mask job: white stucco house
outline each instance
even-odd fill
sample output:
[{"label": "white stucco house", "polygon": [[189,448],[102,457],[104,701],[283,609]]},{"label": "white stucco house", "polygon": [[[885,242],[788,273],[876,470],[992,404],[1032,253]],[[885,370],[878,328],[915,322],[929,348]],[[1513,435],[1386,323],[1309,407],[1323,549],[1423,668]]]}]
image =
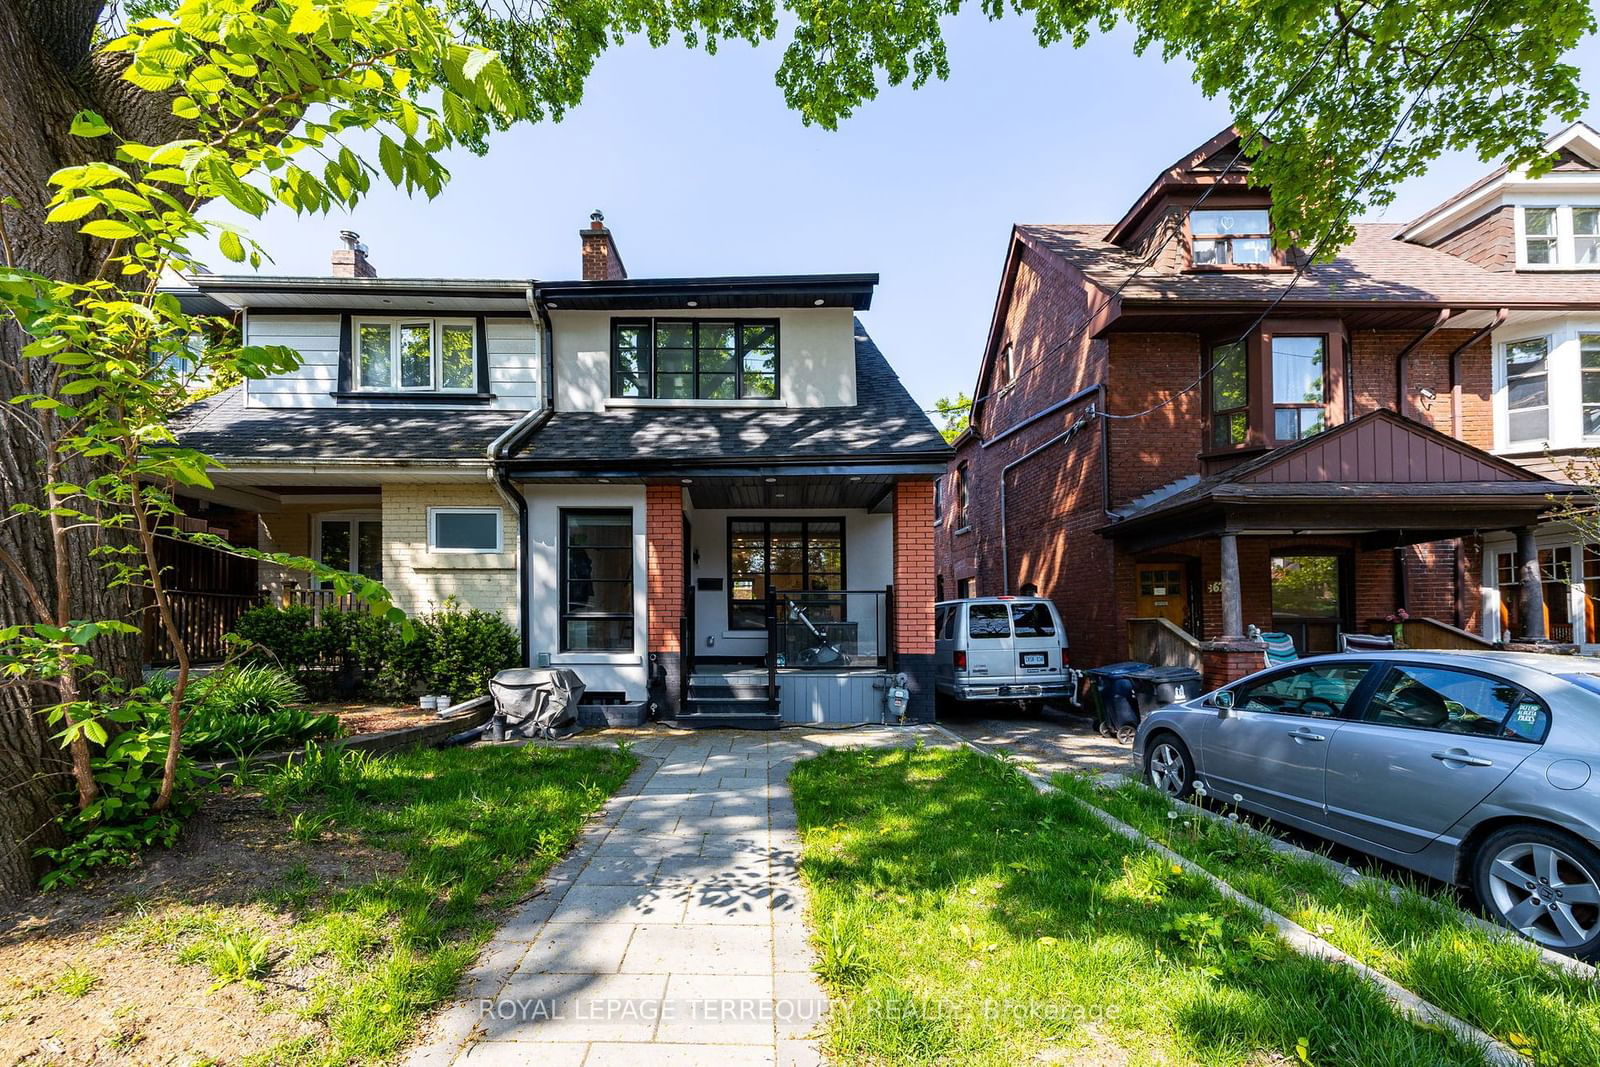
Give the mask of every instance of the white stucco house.
[{"label": "white stucco house", "polygon": [[[598,211],[581,233],[582,273],[577,280],[380,278],[352,233],[325,277],[197,276],[182,297],[198,309],[236,317],[247,343],[290,345],[303,357],[294,373],[247,382],[191,408],[180,425],[181,441],[216,459],[215,487],[191,506],[198,518],[260,547],[307,556],[382,579],[406,611],[420,614],[447,599],[500,614],[520,631],[528,665],[570,667],[584,677],[591,700],[650,700],[682,722],[878,721],[886,678],[904,672],[912,683],[912,714],[931,718],[933,484],[950,451],[861,326],[878,279],[872,274],[631,279]],[[305,575],[261,568],[254,585],[278,597],[315,598]]]}]

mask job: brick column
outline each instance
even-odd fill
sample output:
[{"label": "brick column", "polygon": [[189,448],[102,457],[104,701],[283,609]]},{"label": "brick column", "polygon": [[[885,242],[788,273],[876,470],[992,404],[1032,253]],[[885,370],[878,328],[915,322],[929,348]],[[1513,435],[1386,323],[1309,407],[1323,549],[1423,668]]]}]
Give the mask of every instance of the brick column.
[{"label": "brick column", "polygon": [[664,691],[650,694],[668,716],[676,715],[682,671],[683,651],[680,638],[680,619],[683,614],[684,555],[682,489],[678,484],[648,484],[646,488],[647,634],[649,657],[652,668],[659,666],[665,677]]},{"label": "brick column", "polygon": [[911,694],[907,712],[907,721],[931,721],[934,717],[933,679],[935,582],[933,480],[901,480],[896,484],[894,519],[894,630],[898,669],[908,676]]},{"label": "brick column", "polygon": [[1200,646],[1202,663],[1203,686],[1207,692],[1222,687],[1238,679],[1261,670],[1266,666],[1264,643],[1238,638],[1226,638],[1202,642]]}]

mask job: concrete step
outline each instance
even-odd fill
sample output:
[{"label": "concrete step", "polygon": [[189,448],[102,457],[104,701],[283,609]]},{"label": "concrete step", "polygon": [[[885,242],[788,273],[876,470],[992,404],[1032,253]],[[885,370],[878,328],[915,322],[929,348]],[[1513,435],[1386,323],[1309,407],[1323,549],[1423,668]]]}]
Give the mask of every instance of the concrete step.
[{"label": "concrete step", "polygon": [[767,690],[765,680],[759,680],[711,677],[701,678],[691,677],[687,695],[692,699],[734,700],[739,699],[767,699]]},{"label": "concrete step", "polygon": [[692,705],[679,714],[675,723],[682,728],[723,728],[757,730],[776,730],[782,725],[779,713],[766,711],[763,704],[758,711],[756,705],[746,705],[739,707],[718,706],[711,708]]}]

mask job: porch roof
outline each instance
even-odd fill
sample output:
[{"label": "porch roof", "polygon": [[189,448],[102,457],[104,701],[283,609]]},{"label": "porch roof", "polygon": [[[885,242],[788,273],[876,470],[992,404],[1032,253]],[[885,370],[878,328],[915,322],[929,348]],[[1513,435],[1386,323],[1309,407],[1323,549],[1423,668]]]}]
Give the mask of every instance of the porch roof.
[{"label": "porch roof", "polygon": [[1211,534],[1359,533],[1372,548],[1422,542],[1486,530],[1515,528],[1535,523],[1554,506],[1554,500],[1582,493],[1576,486],[1551,480],[1382,408],[1312,438],[1266,453],[1217,474],[1185,480],[1145,495],[1123,509],[1100,533],[1137,551]]}]

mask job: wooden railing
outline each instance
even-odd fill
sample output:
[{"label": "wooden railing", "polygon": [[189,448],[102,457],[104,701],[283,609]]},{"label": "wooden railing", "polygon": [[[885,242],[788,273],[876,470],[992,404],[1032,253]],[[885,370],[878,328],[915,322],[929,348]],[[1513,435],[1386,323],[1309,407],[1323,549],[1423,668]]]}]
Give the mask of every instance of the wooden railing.
[{"label": "wooden railing", "polygon": [[[1417,650],[1461,650],[1470,651],[1492,649],[1496,647],[1493,643],[1478,635],[1432,618],[1412,617],[1403,624],[1403,637],[1396,643],[1402,647]],[[1395,625],[1385,620],[1368,620],[1368,632],[1376,634],[1393,634]]]},{"label": "wooden railing", "polygon": [[321,626],[324,612],[340,612],[357,610],[361,605],[359,600],[353,593],[340,594],[328,589],[304,589],[287,583],[283,589],[271,595],[273,604],[285,608],[299,606],[311,609],[313,616],[313,626]]},{"label": "wooden railing", "polygon": [[[261,595],[181,591],[167,591],[167,596],[176,624],[186,643],[190,660],[194,663],[216,662],[225,658],[227,649],[223,636],[232,631],[242,613],[262,602]],[[176,652],[153,606],[144,612],[143,625],[145,662],[158,667],[176,663]]]},{"label": "wooden railing", "polygon": [[1159,666],[1181,666],[1201,670],[1201,653],[1199,640],[1167,619],[1158,617],[1128,619],[1129,659]]}]

